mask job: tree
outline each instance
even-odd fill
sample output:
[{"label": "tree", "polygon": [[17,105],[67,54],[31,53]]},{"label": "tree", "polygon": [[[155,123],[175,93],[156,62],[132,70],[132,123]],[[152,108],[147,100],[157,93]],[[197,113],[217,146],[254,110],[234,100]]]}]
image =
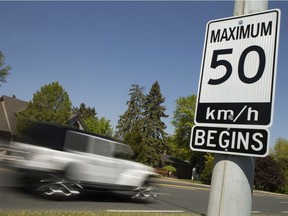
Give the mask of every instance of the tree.
[{"label": "tree", "polygon": [[92,108],[88,106],[87,107],[85,103],[81,103],[79,107],[74,107],[74,109],[79,116],[83,119],[85,125],[88,129],[90,132],[105,136],[110,137],[112,137],[113,133],[113,130],[110,121],[104,117],[103,117],[99,119],[96,112],[95,107]]},{"label": "tree", "polygon": [[[10,66],[5,66],[5,58],[4,54],[0,51],[0,82],[3,83],[7,82],[6,81],[7,74],[8,76],[9,74],[9,70],[10,72],[11,68]],[[0,85],[1,87],[1,84]]]},{"label": "tree", "polygon": [[143,87],[139,87],[139,85],[133,84],[129,91],[130,98],[131,99],[125,103],[128,107],[124,114],[122,115],[121,115],[116,127],[117,129],[115,136],[120,139],[125,139],[125,136],[133,130],[134,130],[134,126],[137,125],[141,124],[141,122],[143,118],[143,105],[145,97],[144,93],[143,92]]},{"label": "tree", "polygon": [[83,120],[84,120],[90,117],[95,117],[96,119],[97,114],[94,107],[93,108],[89,107],[86,107],[85,103],[81,103],[79,107],[78,109],[78,107],[74,107],[74,109],[77,113],[77,115],[78,113]]},{"label": "tree", "polygon": [[196,107],[196,103],[197,95],[191,95],[186,97],[179,97],[176,101],[176,106],[173,117],[172,122],[173,127],[174,125],[174,134],[169,140],[170,154],[175,157],[184,160],[182,161],[189,160],[193,167],[198,167],[198,172],[201,173],[204,168],[204,162],[205,158],[204,157],[205,153],[193,151],[190,148],[190,142],[191,130],[194,125],[194,115]]},{"label": "tree", "polygon": [[172,153],[174,156],[183,160],[186,160],[191,158],[192,152],[190,149],[189,144],[190,142],[191,130],[194,124],[194,116],[196,104],[196,95],[192,95],[185,97],[181,97],[176,100],[176,106],[173,117],[172,122],[173,127],[174,125],[174,134],[172,144],[173,153]]},{"label": "tree", "polygon": [[33,95],[32,101],[29,101],[27,109],[21,112],[17,116],[17,128],[20,133],[25,127],[27,122],[32,121],[38,121],[43,122],[54,123],[62,125],[66,125],[71,114],[71,102],[68,94],[57,81],[52,83],[44,86],[38,91]]},{"label": "tree", "polygon": [[279,138],[276,142],[276,143],[274,147],[271,152],[271,155],[275,161],[276,161],[280,168],[282,174],[284,178],[285,182],[281,189],[283,193],[288,193],[288,140],[283,138]]},{"label": "tree", "polygon": [[133,128],[128,132],[126,134],[123,141],[125,143],[130,145],[134,153],[134,159],[139,162],[141,162],[140,158],[141,158],[145,151],[145,147],[143,141],[143,137],[141,127],[139,124],[135,124]]},{"label": "tree", "polygon": [[273,149],[272,150],[271,154],[274,159],[278,162],[282,169],[287,170],[288,170],[288,140],[287,140],[283,138],[278,138],[280,139],[277,139],[276,143]]},{"label": "tree", "polygon": [[99,119],[96,117],[94,117],[90,116],[84,120],[84,122],[89,131],[97,134],[102,135],[109,137],[112,137],[113,131],[112,126],[111,128],[110,120],[108,120],[103,117]]},{"label": "tree", "polygon": [[158,165],[161,159],[161,154],[163,154],[167,147],[166,144],[167,138],[167,134],[165,131],[166,127],[165,123],[160,119],[169,117],[165,113],[166,108],[162,104],[166,99],[162,96],[159,83],[156,81],[152,86],[148,94],[145,99],[143,106],[144,111],[143,114],[143,144],[145,147],[145,154],[142,154],[141,161],[146,164],[153,166]]},{"label": "tree", "polygon": [[285,181],[280,168],[276,161],[270,156],[268,156],[264,158],[257,158],[256,160],[255,173],[254,184],[257,189],[260,189],[272,192],[279,192],[284,184],[286,182]]},{"label": "tree", "polygon": [[134,160],[141,162],[139,160],[141,152],[145,152],[145,148],[143,144],[142,124],[143,116],[143,105],[145,97],[143,92],[145,88],[138,86],[140,85],[133,84],[129,90],[130,100],[125,103],[128,107],[124,114],[120,116],[117,126],[116,125],[117,130],[115,134],[116,138],[121,139],[126,143],[130,145],[134,153]]},{"label": "tree", "polygon": [[167,134],[165,132],[166,125],[162,122],[161,118],[169,117],[164,113],[166,109],[162,104],[165,100],[162,96],[160,89],[159,82],[154,82],[148,95],[143,94],[143,87],[134,84],[130,90],[129,89],[130,100],[126,102],[128,109],[120,118],[116,127],[117,128],[116,137],[124,140],[124,142],[130,145],[135,153],[137,161],[150,165],[158,165],[162,156],[160,156],[166,149]]}]

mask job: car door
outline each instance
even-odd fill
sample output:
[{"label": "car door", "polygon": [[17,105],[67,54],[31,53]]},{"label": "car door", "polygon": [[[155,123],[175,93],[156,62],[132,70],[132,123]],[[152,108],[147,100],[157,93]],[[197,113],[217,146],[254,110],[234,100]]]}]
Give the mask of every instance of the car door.
[{"label": "car door", "polygon": [[87,172],[89,172],[89,181],[101,183],[99,184],[115,184],[117,176],[115,171],[116,163],[115,159],[113,157],[113,143],[108,140],[96,137],[90,137],[89,141],[90,151],[93,154],[88,161],[87,168]]},{"label": "car door", "polygon": [[83,133],[72,131],[67,131],[66,135],[65,144],[65,151],[73,151],[77,160],[73,165],[73,175],[77,180],[90,183],[103,184],[114,184],[115,180],[115,162],[112,157],[113,157],[113,145],[109,140],[91,135]]}]

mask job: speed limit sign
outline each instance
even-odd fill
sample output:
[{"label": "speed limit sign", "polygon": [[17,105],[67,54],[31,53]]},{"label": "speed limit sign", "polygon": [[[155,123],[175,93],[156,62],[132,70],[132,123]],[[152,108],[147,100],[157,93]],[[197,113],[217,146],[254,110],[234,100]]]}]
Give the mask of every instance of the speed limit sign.
[{"label": "speed limit sign", "polygon": [[273,103],[276,74],[276,67],[280,17],[280,11],[275,9],[257,13],[211,21],[207,24],[206,31],[198,93],[195,123],[214,127],[218,125],[226,127],[234,126],[245,127],[269,127],[272,123]]}]

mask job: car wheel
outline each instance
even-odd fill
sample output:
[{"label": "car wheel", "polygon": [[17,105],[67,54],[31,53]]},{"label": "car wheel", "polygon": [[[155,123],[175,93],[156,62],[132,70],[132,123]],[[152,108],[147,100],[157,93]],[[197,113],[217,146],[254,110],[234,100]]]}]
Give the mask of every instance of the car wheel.
[{"label": "car wheel", "polygon": [[139,199],[144,200],[148,199],[151,200],[156,198],[158,196],[155,193],[155,191],[158,189],[147,182],[146,181],[143,185],[132,190],[132,198],[135,199]]},{"label": "car wheel", "polygon": [[39,182],[38,182],[36,190],[37,194],[38,194],[45,197],[56,198],[62,198],[75,197],[79,195],[82,188],[82,186],[76,182],[62,175],[49,174],[47,176],[40,178]]}]

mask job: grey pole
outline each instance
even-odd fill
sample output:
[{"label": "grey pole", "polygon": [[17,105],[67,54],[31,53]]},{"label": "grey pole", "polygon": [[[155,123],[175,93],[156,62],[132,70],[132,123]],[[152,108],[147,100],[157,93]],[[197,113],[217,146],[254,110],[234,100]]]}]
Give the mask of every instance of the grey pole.
[{"label": "grey pole", "polygon": [[234,4],[234,16],[242,15],[244,14],[245,0],[236,0]]},{"label": "grey pole", "polygon": [[255,12],[259,12],[265,10],[269,9],[268,8],[268,0],[251,0],[247,1],[247,0],[245,2],[244,10],[244,14],[254,13]]},{"label": "grey pole", "polygon": [[[215,155],[214,166],[213,170],[211,187],[207,215],[210,216],[250,216],[252,209],[253,187],[255,164],[254,158],[250,157],[217,154],[216,154]],[[248,0],[236,0],[234,7],[234,16],[267,10],[268,6],[268,1]]]},{"label": "grey pole", "polygon": [[228,155],[215,154],[215,158],[212,179],[208,209],[208,216],[246,216],[251,215],[252,205],[252,197],[254,174],[254,161],[252,157],[248,157]]}]

